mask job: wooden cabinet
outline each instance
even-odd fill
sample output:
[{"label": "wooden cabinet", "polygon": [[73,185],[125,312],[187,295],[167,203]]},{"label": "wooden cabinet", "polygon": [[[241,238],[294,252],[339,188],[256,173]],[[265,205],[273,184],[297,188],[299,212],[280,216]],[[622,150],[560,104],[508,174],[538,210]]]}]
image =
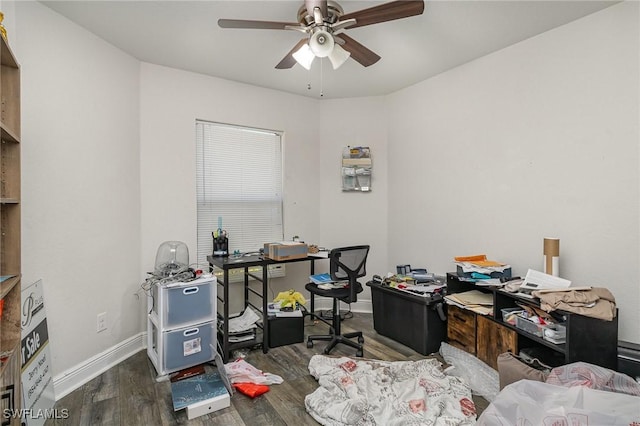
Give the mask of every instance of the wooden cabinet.
[{"label": "wooden cabinet", "polygon": [[512,330],[489,318],[452,305],[447,307],[448,311],[447,332],[448,343],[478,357],[481,360],[493,368],[497,370],[497,358],[501,353],[508,352],[517,353],[517,333]]},{"label": "wooden cabinet", "polygon": [[[20,409],[22,396],[20,386],[21,382],[20,373],[21,369],[20,354],[21,331],[20,324],[21,302],[21,287],[20,206],[20,71],[19,66],[5,39],[0,36],[0,128],[1,132],[0,154],[0,276],[0,350],[0,389],[3,409]],[[18,417],[4,424],[20,424]]]},{"label": "wooden cabinet", "polygon": [[513,330],[491,319],[481,315],[477,315],[476,342],[476,356],[488,365],[497,370],[497,359],[500,354],[507,352],[518,353],[517,342],[517,333]]},{"label": "wooden cabinet", "polygon": [[472,354],[476,354],[476,314],[470,311],[462,309],[453,305],[447,306],[447,339],[449,344],[464,350]]}]

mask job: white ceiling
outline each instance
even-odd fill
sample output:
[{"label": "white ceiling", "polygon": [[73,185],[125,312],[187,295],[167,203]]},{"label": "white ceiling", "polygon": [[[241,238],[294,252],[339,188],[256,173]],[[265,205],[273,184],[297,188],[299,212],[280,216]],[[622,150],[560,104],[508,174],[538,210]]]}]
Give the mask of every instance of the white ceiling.
[{"label": "white ceiling", "polygon": [[[371,67],[364,67],[351,58],[337,70],[333,70],[328,60],[315,60],[310,72],[296,64],[292,69],[278,70],[274,67],[302,37],[300,32],[280,30],[222,29],[217,26],[218,18],[296,22],[298,8],[303,4],[303,0],[261,1],[178,1],[156,0],[134,1],[42,1],[42,3],[117,47],[142,61],[312,97],[337,98],[383,95],[411,85],[442,72],[612,5],[614,1],[573,0],[565,1],[518,0],[496,1],[427,0],[423,15],[347,30],[347,34],[383,58]],[[382,4],[387,2],[342,0],[340,4],[347,13]]]}]

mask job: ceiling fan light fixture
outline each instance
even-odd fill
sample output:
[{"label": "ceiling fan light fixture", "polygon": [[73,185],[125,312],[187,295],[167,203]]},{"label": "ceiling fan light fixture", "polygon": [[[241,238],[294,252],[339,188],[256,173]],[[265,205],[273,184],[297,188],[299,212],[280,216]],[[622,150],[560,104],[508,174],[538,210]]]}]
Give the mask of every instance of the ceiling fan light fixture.
[{"label": "ceiling fan light fixture", "polygon": [[302,66],[309,71],[313,62],[315,55],[311,49],[308,43],[304,43],[297,51],[292,54],[293,58]]},{"label": "ceiling fan light fixture", "polygon": [[332,52],[334,48],[335,43],[332,35],[328,32],[324,30],[319,30],[312,35],[309,40],[309,46],[312,52],[318,57],[325,57],[329,56]]},{"label": "ceiling fan light fixture", "polygon": [[350,52],[347,51],[337,44],[335,44],[333,50],[328,57],[335,71],[337,69],[345,63],[350,56]]}]

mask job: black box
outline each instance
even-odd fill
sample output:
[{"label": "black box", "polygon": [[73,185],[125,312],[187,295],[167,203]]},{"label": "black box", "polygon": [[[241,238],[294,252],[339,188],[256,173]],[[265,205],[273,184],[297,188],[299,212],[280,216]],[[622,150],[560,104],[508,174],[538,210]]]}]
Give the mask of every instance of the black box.
[{"label": "black box", "polygon": [[304,341],[304,317],[275,317],[269,316],[267,321],[268,325],[268,346],[272,348],[296,343],[300,343]]},{"label": "black box", "polygon": [[394,289],[376,282],[371,281],[366,284],[371,288],[371,293],[373,308],[374,328],[376,332],[399,342],[413,349],[424,356],[439,351],[441,343],[446,340],[446,322],[439,316],[438,307],[445,316],[446,306],[441,296],[423,297]]}]

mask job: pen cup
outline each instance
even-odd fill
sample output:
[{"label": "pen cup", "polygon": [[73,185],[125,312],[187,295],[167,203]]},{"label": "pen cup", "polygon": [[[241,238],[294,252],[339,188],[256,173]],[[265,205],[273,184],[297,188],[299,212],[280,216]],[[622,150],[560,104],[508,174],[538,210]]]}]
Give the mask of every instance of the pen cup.
[{"label": "pen cup", "polygon": [[217,256],[221,257],[228,256],[229,251],[228,244],[228,237],[224,236],[213,237],[213,256]]}]

